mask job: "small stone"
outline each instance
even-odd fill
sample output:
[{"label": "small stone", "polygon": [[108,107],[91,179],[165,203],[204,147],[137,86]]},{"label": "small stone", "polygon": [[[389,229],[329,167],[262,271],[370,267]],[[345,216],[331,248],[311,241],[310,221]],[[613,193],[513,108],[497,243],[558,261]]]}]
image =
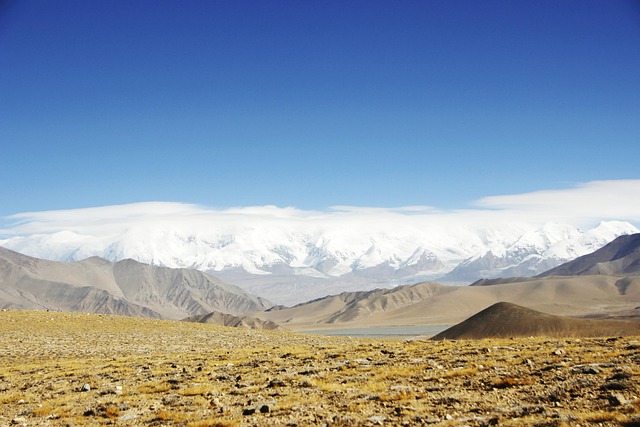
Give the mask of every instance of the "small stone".
[{"label": "small stone", "polygon": [[608,398],[608,400],[611,406],[620,406],[624,405],[629,402],[622,395],[618,394],[611,394]]},{"label": "small stone", "polygon": [[269,413],[271,410],[270,406],[268,404],[264,404],[260,406],[259,411],[261,413]]},{"label": "small stone", "polygon": [[368,421],[378,425],[383,425],[383,424],[386,419],[385,417],[381,416],[372,416],[368,418]]},{"label": "small stone", "polygon": [[250,408],[245,408],[242,413],[243,416],[246,416],[255,414],[256,410],[255,406]]},{"label": "small stone", "polygon": [[445,417],[445,419],[449,421],[452,420],[453,420],[453,418],[450,414],[446,414]]},{"label": "small stone", "polygon": [[269,382],[267,386],[269,388],[284,387],[285,385],[284,381],[277,379],[269,381]]},{"label": "small stone", "polygon": [[162,404],[168,406],[177,406],[179,403],[179,396],[175,395],[167,395],[162,397]]},{"label": "small stone", "polygon": [[82,392],[87,392],[91,390],[91,388],[89,384],[87,383],[85,383],[80,390]]},{"label": "small stone", "polygon": [[628,388],[627,382],[623,380],[613,380],[605,382],[602,386],[601,389],[606,390],[624,390]]},{"label": "small stone", "polygon": [[11,424],[20,425],[26,425],[26,419],[22,417],[16,417],[11,420]]},{"label": "small stone", "polygon": [[619,372],[608,378],[611,380],[626,380],[632,378],[633,375],[629,372]]}]

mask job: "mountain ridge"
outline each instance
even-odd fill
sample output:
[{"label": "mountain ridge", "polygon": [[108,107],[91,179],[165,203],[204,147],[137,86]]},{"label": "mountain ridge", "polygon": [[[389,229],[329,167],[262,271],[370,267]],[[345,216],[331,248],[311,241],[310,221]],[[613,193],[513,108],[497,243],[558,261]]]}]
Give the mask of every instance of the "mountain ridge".
[{"label": "mountain ridge", "polygon": [[591,274],[634,275],[640,274],[640,233],[624,235],[618,237],[601,248],[591,253],[582,256],[558,266],[540,274],[535,277],[546,277],[555,275],[562,276],[569,276]]},{"label": "mountain ridge", "polygon": [[217,311],[239,314],[268,308],[272,304],[262,298],[250,295],[235,286],[229,285],[210,275],[196,270],[178,269],[151,266],[129,259],[113,263],[98,257],[94,257],[71,263],[64,263],[39,259],[0,247],[0,308],[33,308],[70,311],[84,311],[107,314],[120,314],[144,317],[179,319],[193,315]]},{"label": "mountain ridge", "polygon": [[108,236],[84,234],[68,230],[10,237],[0,241],[0,246],[41,258],[68,262],[98,256],[113,262],[129,258],[149,264],[173,268],[193,268],[213,274],[252,293],[261,295],[279,304],[290,305],[345,291],[365,290],[433,280],[448,284],[467,284],[483,277],[533,276],[574,258],[591,252],[621,235],[640,232],[637,228],[627,222],[613,221],[603,222],[585,231],[571,225],[550,223],[539,226],[527,224],[508,224],[453,227],[418,227],[412,223],[369,227],[355,222],[339,223],[333,227],[321,227],[313,222],[291,225],[276,218],[265,224],[252,225],[203,227],[193,230],[171,223],[135,225]]},{"label": "mountain ridge", "polygon": [[317,329],[329,326],[338,327],[362,327],[416,325],[453,325],[489,306],[501,301],[529,307],[533,309],[560,316],[607,317],[615,317],[615,313],[632,313],[640,303],[640,276],[621,277],[596,275],[588,276],[529,278],[520,282],[496,284],[489,286],[451,286],[430,282],[399,286],[391,289],[384,288],[371,291],[347,292],[318,299],[291,307],[275,307],[263,313],[254,313],[253,316],[272,321],[293,330]]}]

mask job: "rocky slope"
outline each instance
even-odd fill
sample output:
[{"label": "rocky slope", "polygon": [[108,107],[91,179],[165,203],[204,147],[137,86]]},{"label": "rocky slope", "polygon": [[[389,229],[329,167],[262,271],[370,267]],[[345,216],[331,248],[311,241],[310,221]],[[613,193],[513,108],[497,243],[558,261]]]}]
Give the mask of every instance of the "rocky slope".
[{"label": "rocky slope", "polygon": [[551,269],[539,275],[538,277],[556,276],[593,275],[597,274],[620,275],[640,275],[640,234],[634,234],[621,236],[594,252],[590,253]]},{"label": "rocky slope", "polygon": [[268,301],[248,294],[239,288],[224,283],[212,276],[196,270],[156,267],[125,259],[115,263],[95,257],[72,263],[65,263],[42,260],[17,253],[0,247],[0,308],[26,308],[118,314],[146,317],[159,317],[178,319],[193,315],[219,311],[235,314],[264,310],[272,305]]}]

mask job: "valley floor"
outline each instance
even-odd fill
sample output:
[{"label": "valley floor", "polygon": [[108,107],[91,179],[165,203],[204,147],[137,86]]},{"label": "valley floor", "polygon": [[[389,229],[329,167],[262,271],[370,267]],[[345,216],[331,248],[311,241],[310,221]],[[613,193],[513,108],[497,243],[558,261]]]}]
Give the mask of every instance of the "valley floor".
[{"label": "valley floor", "polygon": [[550,426],[640,426],[640,338],[556,339],[535,338],[504,340],[453,341],[360,339],[225,328],[210,325],[72,313],[0,311],[0,426],[8,425],[237,426],[375,425],[406,426],[433,425],[450,426],[527,425]]}]

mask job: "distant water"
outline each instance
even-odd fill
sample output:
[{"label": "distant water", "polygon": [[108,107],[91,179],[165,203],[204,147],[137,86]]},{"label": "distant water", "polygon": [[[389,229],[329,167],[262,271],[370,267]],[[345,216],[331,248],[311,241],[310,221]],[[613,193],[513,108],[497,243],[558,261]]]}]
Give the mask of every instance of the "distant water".
[{"label": "distant water", "polygon": [[431,337],[449,328],[452,325],[429,325],[427,326],[408,326],[386,327],[360,328],[336,329],[326,329],[299,331],[303,333],[334,336],[348,336],[362,338],[404,338],[422,336],[427,337]]}]

